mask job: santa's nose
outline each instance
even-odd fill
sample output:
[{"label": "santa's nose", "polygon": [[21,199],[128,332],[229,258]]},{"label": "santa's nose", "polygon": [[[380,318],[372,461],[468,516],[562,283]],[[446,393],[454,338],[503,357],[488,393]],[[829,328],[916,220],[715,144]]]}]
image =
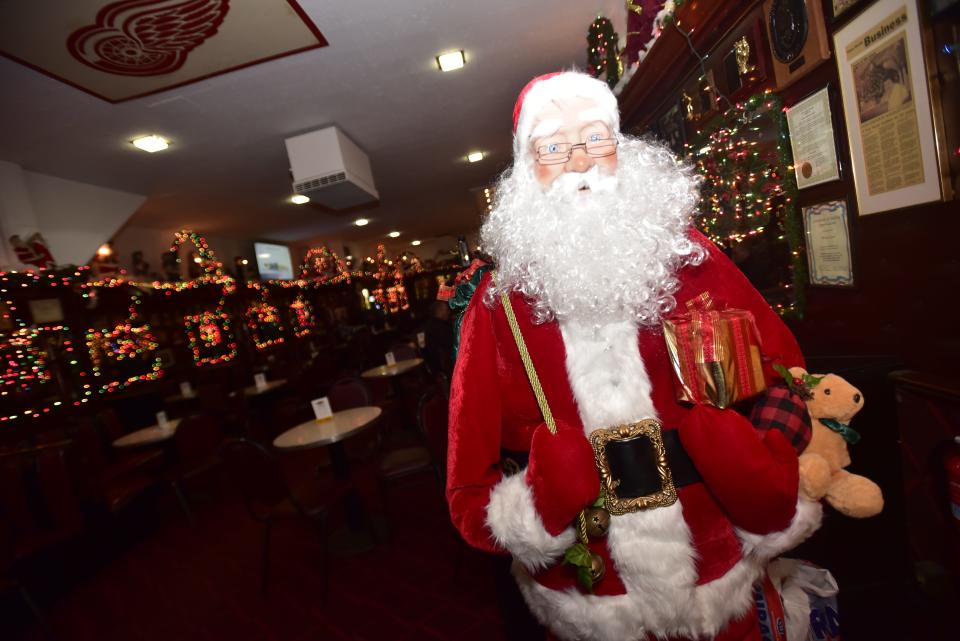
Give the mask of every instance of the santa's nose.
[{"label": "santa's nose", "polygon": [[570,172],[582,173],[591,169],[594,164],[594,159],[590,156],[581,148],[572,149],[572,154],[565,167],[565,171]]}]

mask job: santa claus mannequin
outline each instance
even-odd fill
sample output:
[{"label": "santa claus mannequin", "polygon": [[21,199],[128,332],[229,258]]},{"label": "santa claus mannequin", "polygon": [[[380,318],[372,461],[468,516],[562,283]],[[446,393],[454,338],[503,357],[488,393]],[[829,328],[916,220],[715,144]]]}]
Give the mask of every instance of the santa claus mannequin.
[{"label": "santa claus mannequin", "polygon": [[[447,496],[453,521],[467,542],[480,549],[513,556],[512,572],[531,611],[557,638],[620,641],[653,639],[760,639],[751,589],[769,559],[806,538],[820,523],[820,505],[799,499],[796,453],[779,431],[760,437],[747,420],[735,412],[677,402],[661,322],[665,316],[706,291],[716,301],[754,313],[767,364],[800,365],[804,359],[788,329],[734,265],[690,225],[700,185],[664,148],[620,134],[616,99],[605,83],[580,73],[565,72],[537,78],[523,90],[514,112],[514,164],[499,181],[495,207],[481,229],[482,246],[495,260],[495,269],[479,275],[464,318],[451,393]],[[663,479],[652,459],[629,453],[618,463],[620,491],[635,506],[585,535],[578,532],[579,515],[600,496],[600,475],[589,437],[594,431],[653,419],[666,453],[675,492],[673,500],[645,501]],[[605,571],[589,590],[578,584],[576,568],[562,561],[579,537]],[[542,388],[534,393],[530,369]],[[529,352],[529,365],[520,358],[521,348]]]}]

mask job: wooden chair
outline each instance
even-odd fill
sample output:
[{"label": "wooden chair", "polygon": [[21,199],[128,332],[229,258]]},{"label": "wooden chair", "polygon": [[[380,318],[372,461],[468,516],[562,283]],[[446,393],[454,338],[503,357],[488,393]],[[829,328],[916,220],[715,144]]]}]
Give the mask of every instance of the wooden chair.
[{"label": "wooden chair", "polygon": [[157,482],[161,470],[159,458],[156,466],[144,466],[136,456],[121,455],[116,458],[111,458],[100,434],[93,422],[88,419],[81,419],[73,434],[75,459],[78,471],[80,496],[86,501],[106,510],[110,513],[116,513]]},{"label": "wooden chair", "polygon": [[432,473],[439,483],[441,489],[445,487],[446,427],[446,399],[438,389],[429,389],[421,398],[418,404],[417,421],[422,444],[388,450],[380,458],[377,475],[382,499],[386,509],[389,486],[408,478],[419,474]]},{"label": "wooden chair", "polygon": [[333,383],[328,390],[327,395],[333,411],[339,411],[356,407],[366,406],[372,404],[372,395],[366,383],[358,377],[344,377]]},{"label": "wooden chair", "polygon": [[323,587],[322,598],[326,598],[329,580],[328,557],[328,533],[327,526],[329,505],[343,499],[353,488],[352,482],[333,480],[325,486],[318,481],[292,489],[287,483],[280,465],[272,453],[261,444],[245,439],[231,439],[221,444],[219,454],[228,477],[241,494],[246,510],[252,519],[262,524],[261,593],[266,593],[269,580],[270,536],[274,523],[281,519],[302,519],[315,529],[321,541],[323,560]]},{"label": "wooden chair", "polygon": [[84,522],[67,459],[70,441],[59,441],[0,453],[0,593],[16,590],[41,627],[45,637],[53,638],[40,609],[17,575],[17,565],[41,552],[79,535],[84,530]]},{"label": "wooden chair", "polygon": [[396,342],[391,345],[390,350],[394,355],[397,361],[413,359],[418,357],[417,350],[410,343],[404,342]]},{"label": "wooden chair", "polygon": [[193,523],[193,517],[185,488],[187,482],[213,469],[219,462],[218,449],[223,439],[223,423],[217,415],[206,413],[187,416],[181,420],[174,435],[174,445],[177,459],[166,470],[164,476],[174,492],[182,509],[190,522]]},{"label": "wooden chair", "polygon": [[347,440],[345,444],[345,448],[349,457],[354,460],[372,459],[378,452],[383,440],[383,426],[387,424],[390,413],[390,407],[378,402],[373,396],[369,387],[364,380],[358,377],[344,377],[335,382],[330,388],[327,394],[332,410],[336,412],[357,407],[376,405],[380,407],[383,412],[379,424],[376,429],[369,430],[363,434]]}]

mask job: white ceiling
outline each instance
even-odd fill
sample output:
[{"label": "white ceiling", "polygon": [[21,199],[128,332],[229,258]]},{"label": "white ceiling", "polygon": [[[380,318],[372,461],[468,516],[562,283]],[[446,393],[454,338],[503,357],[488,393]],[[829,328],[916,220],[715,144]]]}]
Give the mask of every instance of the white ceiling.
[{"label": "white ceiling", "polygon": [[[625,31],[623,0],[402,0],[304,0],[300,3],[330,43],[327,47],[268,62],[155,95],[113,105],[0,57],[0,159],[20,164],[24,169],[149,196],[129,223],[169,231],[186,226],[211,235],[295,241],[329,238],[367,242],[397,228],[407,237],[428,237],[476,229],[480,217],[470,189],[486,184],[510,162],[511,113],[518,90],[534,75],[566,67],[585,65],[586,28],[599,11],[612,18],[619,33]],[[376,209],[345,215],[330,215],[311,205],[296,207],[285,202],[291,190],[283,138],[335,123],[369,153],[381,202]],[[151,155],[133,149],[127,141],[143,133],[159,133],[174,141],[169,151]],[[458,72],[440,73],[433,56],[450,49],[464,49],[469,63]],[[463,157],[476,148],[488,154],[484,161],[469,165]],[[372,221],[365,229],[350,224],[360,214]]]}]

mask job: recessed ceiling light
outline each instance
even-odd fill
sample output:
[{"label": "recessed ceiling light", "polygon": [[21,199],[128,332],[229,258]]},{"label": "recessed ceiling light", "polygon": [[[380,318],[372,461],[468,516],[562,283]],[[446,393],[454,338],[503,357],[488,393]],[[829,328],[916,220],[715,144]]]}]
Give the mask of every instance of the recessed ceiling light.
[{"label": "recessed ceiling light", "polygon": [[437,63],[441,71],[446,72],[458,69],[463,67],[465,62],[463,50],[458,50],[439,55],[436,57]]},{"label": "recessed ceiling light", "polygon": [[398,231],[393,231],[389,232],[388,236],[392,238],[396,238],[400,236],[400,232]]},{"label": "recessed ceiling light", "polygon": [[304,204],[310,202],[310,198],[304,195],[300,194],[296,194],[291,197],[290,200],[293,204],[299,205]]},{"label": "recessed ceiling light", "polygon": [[473,163],[478,162],[482,160],[484,156],[482,152],[476,151],[477,152],[472,152],[468,154],[467,158],[469,162]]},{"label": "recessed ceiling light", "polygon": [[363,218],[359,218],[354,221],[355,226],[364,226],[368,224],[370,220]]},{"label": "recessed ceiling light", "polygon": [[162,137],[157,135],[150,135],[137,138],[131,141],[134,146],[149,153],[153,153],[167,149],[169,145],[169,141]]},{"label": "recessed ceiling light", "polygon": [[422,245],[420,240],[415,240],[411,242],[411,245],[416,246]]}]

